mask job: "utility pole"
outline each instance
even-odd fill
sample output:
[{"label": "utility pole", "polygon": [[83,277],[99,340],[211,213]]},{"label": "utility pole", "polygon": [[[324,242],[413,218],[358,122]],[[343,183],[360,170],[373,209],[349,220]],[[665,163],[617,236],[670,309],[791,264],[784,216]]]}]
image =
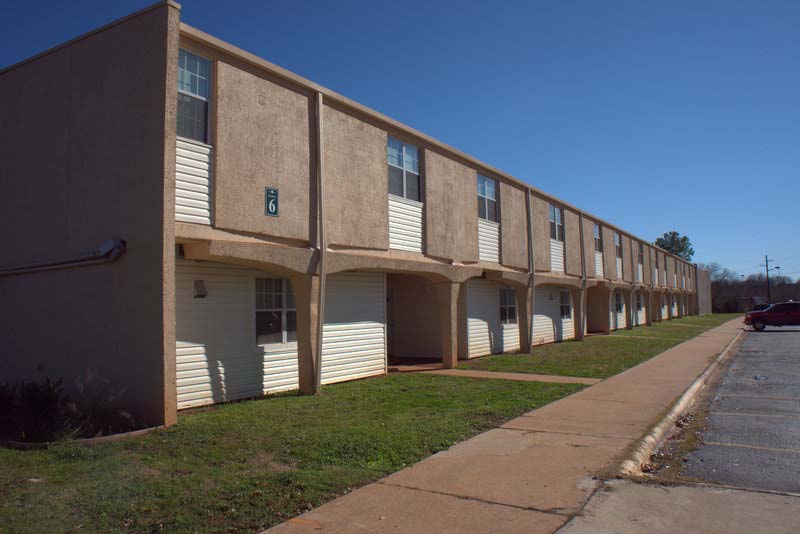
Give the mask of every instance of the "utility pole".
[{"label": "utility pole", "polygon": [[772,304],[771,300],[770,283],[769,272],[775,270],[780,270],[779,266],[772,268],[769,267],[770,262],[774,262],[776,260],[770,260],[765,253],[765,264],[761,265],[764,266],[766,271],[766,276],[767,296],[768,304]]}]

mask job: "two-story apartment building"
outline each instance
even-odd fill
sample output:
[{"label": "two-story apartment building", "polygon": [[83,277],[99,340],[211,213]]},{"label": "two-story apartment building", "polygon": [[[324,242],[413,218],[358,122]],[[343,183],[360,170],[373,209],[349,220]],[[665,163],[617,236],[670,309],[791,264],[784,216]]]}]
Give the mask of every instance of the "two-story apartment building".
[{"label": "two-story apartment building", "polygon": [[69,380],[89,371],[125,390],[125,402],[148,424],[172,424],[179,409],[294,389],[310,394],[322,385],[387,373],[388,358],[432,358],[451,368],[459,359],[529,349],[533,346],[697,312],[694,266],[607,222],[422,133],[347,98],[180,22],[180,6],[167,0],[0,71],[0,168],[5,189],[0,253],[4,382],[28,378],[37,370]]}]

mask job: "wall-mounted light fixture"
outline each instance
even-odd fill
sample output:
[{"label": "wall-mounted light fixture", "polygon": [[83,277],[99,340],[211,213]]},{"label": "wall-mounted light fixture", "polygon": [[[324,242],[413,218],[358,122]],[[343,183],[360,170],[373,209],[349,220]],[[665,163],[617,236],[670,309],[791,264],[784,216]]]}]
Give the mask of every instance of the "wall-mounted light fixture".
[{"label": "wall-mounted light fixture", "polygon": [[194,280],[193,285],[193,298],[205,298],[207,295],[207,291],[205,285],[204,280]]}]

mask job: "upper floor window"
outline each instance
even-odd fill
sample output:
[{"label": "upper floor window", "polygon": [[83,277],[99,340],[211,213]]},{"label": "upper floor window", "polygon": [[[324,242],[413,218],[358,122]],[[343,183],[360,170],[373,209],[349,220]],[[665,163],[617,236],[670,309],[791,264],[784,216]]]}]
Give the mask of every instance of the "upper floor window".
[{"label": "upper floor window", "polygon": [[563,208],[557,207],[551,204],[549,205],[550,218],[550,238],[556,240],[564,242]]},{"label": "upper floor window", "polygon": [[497,195],[497,185],[496,180],[477,174],[477,181],[478,211],[478,218],[490,221],[498,222]]},{"label": "upper floor window", "polygon": [[643,244],[639,242],[638,247],[638,264],[641,265],[643,264],[643,259],[644,253]]},{"label": "upper floor window", "polygon": [[421,201],[419,163],[419,151],[417,147],[389,136],[387,147],[388,178],[389,182],[388,190],[390,194],[412,200]]},{"label": "upper floor window", "polygon": [[204,143],[208,143],[208,127],[210,84],[210,61],[190,52],[180,49],[179,54],[178,78],[177,129],[178,136]]},{"label": "upper floor window", "polygon": [[598,224],[594,224],[594,237],[595,251],[603,253],[603,243],[602,232],[601,228]]},{"label": "upper floor window", "polygon": [[658,257],[658,253],[656,253],[655,256],[655,267],[657,270],[659,266]]},{"label": "upper floor window", "polygon": [[616,252],[616,257],[621,258],[623,257],[623,251],[621,239],[621,235],[619,233],[615,233],[614,235],[614,239]]},{"label": "upper floor window", "polygon": [[517,324],[516,307],[516,299],[514,290],[510,288],[500,288],[499,292],[500,304],[500,320],[501,324]]},{"label": "upper floor window", "polygon": [[560,315],[562,319],[570,319],[572,318],[570,293],[567,289],[560,292]]},{"label": "upper floor window", "polygon": [[279,344],[297,341],[297,317],[293,293],[289,281],[283,279],[255,278],[255,319],[257,344],[261,345],[270,344]]}]

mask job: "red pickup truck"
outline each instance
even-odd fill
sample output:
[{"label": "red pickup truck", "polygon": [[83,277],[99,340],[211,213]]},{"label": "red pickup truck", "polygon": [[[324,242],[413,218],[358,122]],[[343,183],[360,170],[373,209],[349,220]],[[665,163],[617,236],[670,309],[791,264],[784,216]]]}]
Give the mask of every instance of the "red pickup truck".
[{"label": "red pickup truck", "polygon": [[761,311],[753,311],[746,313],[744,321],[746,325],[751,325],[756,331],[763,331],[766,326],[789,326],[800,325],[800,302],[788,301],[790,302],[777,303]]}]

